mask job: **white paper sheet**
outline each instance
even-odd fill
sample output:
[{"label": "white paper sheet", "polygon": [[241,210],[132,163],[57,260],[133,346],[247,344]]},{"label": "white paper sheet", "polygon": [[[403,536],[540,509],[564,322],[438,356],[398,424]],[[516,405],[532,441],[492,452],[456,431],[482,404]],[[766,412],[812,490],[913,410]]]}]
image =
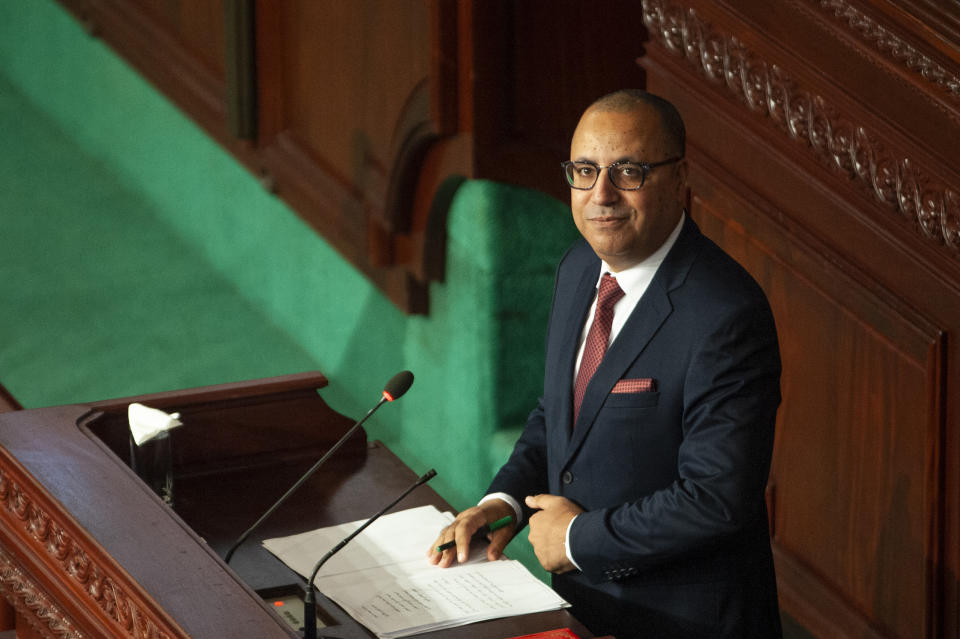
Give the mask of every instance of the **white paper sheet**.
[{"label": "white paper sheet", "polygon": [[[475,551],[468,563],[445,569],[427,563],[426,550],[454,516],[429,506],[405,510],[384,516],[361,533],[323,566],[315,582],[316,587],[379,637],[398,637],[490,619],[560,609],[569,605],[516,561],[506,560],[487,562],[483,553]],[[263,545],[299,574],[308,577],[317,560],[363,523],[358,521],[283,538],[264,540]]]},{"label": "white paper sheet", "polygon": [[445,569],[430,565],[424,560],[392,565],[388,578],[382,568],[375,568],[318,579],[316,583],[319,590],[335,601],[351,615],[380,637],[398,637],[490,619],[557,609],[567,606],[566,602],[544,584],[531,575],[520,563],[512,560],[474,562]]},{"label": "white paper sheet", "polygon": [[[407,561],[417,556],[425,557],[426,550],[439,534],[454,518],[450,512],[444,513],[432,506],[423,506],[385,515],[369,526],[323,566],[317,577],[326,576]],[[263,545],[291,568],[306,579],[319,559],[342,540],[362,525],[367,520],[360,520],[286,537],[263,540]]]}]

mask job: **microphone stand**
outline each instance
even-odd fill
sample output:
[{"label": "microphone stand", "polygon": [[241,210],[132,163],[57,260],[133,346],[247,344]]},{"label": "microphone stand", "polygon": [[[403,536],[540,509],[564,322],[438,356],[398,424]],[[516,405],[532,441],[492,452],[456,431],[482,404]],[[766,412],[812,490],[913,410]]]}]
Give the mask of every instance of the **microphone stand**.
[{"label": "microphone stand", "polygon": [[324,464],[331,455],[338,450],[375,411],[384,403],[397,399],[407,391],[413,380],[413,375],[408,371],[402,371],[389,380],[379,402],[367,412],[365,416],[353,425],[325,454],[255,522],[243,533],[229,549],[223,558],[228,565],[234,553],[237,549],[261,523],[271,515]]},{"label": "microphone stand", "polygon": [[419,477],[417,481],[391,502],[376,513],[324,555],[316,564],[307,582],[304,600],[304,639],[317,639],[316,614],[316,598],[313,583],[321,567],[328,560],[361,532],[415,489],[433,478],[437,474],[433,468],[426,473]]}]

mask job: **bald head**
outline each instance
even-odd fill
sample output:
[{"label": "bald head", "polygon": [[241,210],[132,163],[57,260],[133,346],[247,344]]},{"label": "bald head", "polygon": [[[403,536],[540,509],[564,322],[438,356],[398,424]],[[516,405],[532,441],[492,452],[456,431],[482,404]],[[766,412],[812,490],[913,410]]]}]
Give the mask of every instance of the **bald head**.
[{"label": "bald head", "polygon": [[685,126],[679,113],[672,103],[654,94],[638,89],[622,89],[601,97],[592,103],[585,112],[598,111],[603,112],[626,113],[642,111],[652,111],[657,116],[664,139],[666,152],[672,156],[683,156],[685,152]]}]

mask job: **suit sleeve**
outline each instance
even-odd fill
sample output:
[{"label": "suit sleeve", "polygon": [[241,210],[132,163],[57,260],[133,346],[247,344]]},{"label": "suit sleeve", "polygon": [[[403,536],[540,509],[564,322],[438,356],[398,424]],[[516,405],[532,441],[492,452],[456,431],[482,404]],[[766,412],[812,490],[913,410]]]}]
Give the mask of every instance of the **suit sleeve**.
[{"label": "suit sleeve", "polygon": [[626,504],[585,512],[576,519],[569,533],[572,553],[589,580],[596,582],[612,579],[611,575],[628,576],[719,545],[745,531],[766,525],[763,495],[770,466],[775,416],[780,400],[780,360],[775,329],[768,305],[764,300],[726,313],[692,346],[683,388],[682,437],[677,456],[677,479],[665,488]]},{"label": "suit sleeve", "polygon": [[502,492],[512,496],[522,508],[523,522],[528,520],[532,511],[524,503],[524,496],[549,492],[547,483],[545,425],[541,399],[529,416],[524,429],[508,460],[501,468],[492,481],[487,493]]}]

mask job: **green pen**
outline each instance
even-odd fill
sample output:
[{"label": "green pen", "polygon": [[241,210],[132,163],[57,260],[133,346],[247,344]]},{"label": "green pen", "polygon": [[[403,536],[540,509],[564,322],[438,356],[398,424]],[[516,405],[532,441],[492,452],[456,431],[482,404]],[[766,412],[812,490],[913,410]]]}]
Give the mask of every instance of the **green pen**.
[{"label": "green pen", "polygon": [[[484,536],[501,528],[513,523],[513,516],[508,515],[478,529],[474,535],[474,537]],[[436,552],[442,552],[456,546],[456,541],[450,541],[436,547]]]}]

